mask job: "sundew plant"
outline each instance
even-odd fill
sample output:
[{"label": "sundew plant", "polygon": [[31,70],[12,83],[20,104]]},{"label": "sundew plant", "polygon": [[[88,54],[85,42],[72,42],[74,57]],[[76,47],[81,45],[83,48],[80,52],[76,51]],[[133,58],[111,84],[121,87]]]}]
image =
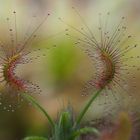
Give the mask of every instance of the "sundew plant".
[{"label": "sundew plant", "polygon": [[[115,102],[118,106],[121,106],[122,100],[125,101],[125,97],[126,98],[130,100],[132,104],[136,101],[134,93],[133,93],[136,89],[136,77],[129,71],[132,69],[139,72],[139,66],[135,65],[135,61],[140,59],[138,54],[137,56],[130,54],[137,49],[138,45],[136,44],[132,44],[133,36],[129,34],[127,30],[126,21],[125,17],[121,17],[119,22],[114,25],[113,26],[109,24],[110,18],[110,13],[104,14],[99,13],[99,24],[95,30],[94,28],[94,33],[87,24],[84,19],[80,14],[78,10],[73,7],[72,8],[81,21],[83,26],[78,28],[72,25],[71,25],[61,18],[59,18],[60,21],[69,27],[66,31],[66,35],[70,38],[76,40],[75,45],[87,54],[92,63],[95,68],[93,76],[85,85],[82,92],[82,96],[85,96],[97,93],[98,99],[97,101],[99,105],[104,104],[105,108],[110,104],[110,105]],[[80,35],[77,37],[71,34],[70,30],[74,31]],[[131,79],[131,85],[128,80]],[[103,17],[106,17],[104,21]],[[94,101],[94,95],[93,98]],[[92,98],[91,101],[92,104]]]},{"label": "sundew plant", "polygon": [[[132,134],[131,125],[131,119],[125,113],[121,116],[118,123],[112,130],[112,132],[103,134],[95,127],[83,126],[81,125],[82,121],[88,110],[94,101],[95,102],[101,95],[104,99],[104,105],[106,105],[109,99],[108,96],[109,93],[120,108],[120,103],[124,101],[121,99],[121,92],[126,95],[122,95],[122,97],[129,97],[132,104],[135,99],[134,95],[130,94],[127,87],[128,86],[126,77],[129,76],[129,67],[132,67],[126,62],[130,59],[134,59],[136,57],[128,57],[127,53],[137,48],[137,44],[128,45],[129,40],[133,37],[125,32],[127,28],[124,23],[125,17],[121,18],[119,23],[112,29],[108,31],[108,18],[110,14],[107,12],[107,18],[104,23],[102,21],[101,14],[99,14],[99,29],[98,27],[99,36],[91,30],[83,19],[73,6],[74,11],[76,12],[83,23],[85,27],[79,29],[73,26],[66,22],[61,18],[58,19],[65,24],[70,28],[66,30],[66,36],[76,39],[75,45],[78,45],[90,58],[94,63],[93,63],[96,69],[96,72],[92,79],[86,83],[82,91],[82,95],[89,95],[91,96],[87,104],[83,107],[81,112],[76,117],[72,109],[68,105],[68,108],[60,112],[57,121],[53,121],[46,111],[30,96],[26,95],[27,100],[31,101],[33,105],[43,112],[52,126],[51,134],[49,134],[47,138],[39,137],[29,137],[24,140],[31,140],[29,139],[37,140],[41,139],[55,140],[78,140],[83,139],[82,136],[84,135],[93,134],[92,139],[107,140],[120,140],[124,139],[126,140],[130,140]],[[70,29],[80,34],[80,37],[75,37],[69,32]],[[122,132],[121,134],[118,129],[114,130],[118,126]],[[133,91],[136,87],[132,85]],[[134,64],[133,67],[139,70]],[[120,93],[120,97],[116,96]],[[86,140],[90,138],[85,137]],[[123,122],[124,124],[124,130],[123,127]],[[134,81],[134,77],[132,76],[132,77]]]},{"label": "sundew plant", "polygon": [[[88,55],[90,59],[95,70],[93,75],[90,80],[86,82],[86,83],[83,87],[81,96],[85,97],[85,96],[89,95],[89,99],[85,105],[81,108],[81,112],[77,114],[75,113],[71,103],[65,108],[60,111],[56,120],[53,119],[46,110],[32,95],[41,93],[41,90],[39,86],[28,81],[29,80],[24,80],[17,76],[16,68],[20,65],[32,62],[33,58],[29,55],[34,52],[34,51],[26,49],[35,38],[38,31],[44,23],[50,14],[47,14],[46,16],[30,34],[30,35],[25,37],[22,41],[19,41],[18,35],[17,24],[17,15],[16,11],[13,12],[14,18],[14,27],[10,27],[10,18],[6,18],[8,25],[8,29],[10,37],[10,41],[5,42],[1,40],[0,48],[1,54],[0,58],[1,86],[2,87],[1,92],[0,104],[4,110],[14,112],[17,105],[19,105],[23,100],[23,99],[27,101],[44,115],[49,123],[49,132],[46,131],[46,136],[28,136],[22,140],[91,140],[134,140],[133,133],[133,121],[130,116],[126,113],[122,113],[114,124],[110,127],[105,126],[111,130],[104,131],[106,130],[101,131],[99,127],[87,125],[83,124],[83,120],[92,104],[97,101],[104,100],[103,104],[98,104],[107,107],[108,102],[111,106],[114,101],[122,110],[120,104],[124,101],[123,98],[130,98],[131,104],[135,102],[135,98],[134,93],[131,93],[129,87],[131,86],[133,91],[135,91],[136,86],[132,84],[135,80],[135,77],[129,72],[129,68],[135,68],[138,72],[140,69],[134,64],[133,60],[139,59],[139,56],[128,56],[128,52],[129,53],[138,47],[137,43],[131,44],[130,43],[133,38],[130,34],[127,33],[127,28],[125,25],[125,17],[121,17],[120,21],[109,30],[109,23],[110,13],[105,14],[107,20],[103,21],[102,18],[102,14],[99,14],[99,25],[96,32],[90,28],[87,24],[84,19],[76,9],[77,8],[71,7],[74,11],[83,24],[83,27],[78,28],[66,22],[63,18],[59,18],[59,22],[60,21],[67,26],[66,33],[67,37],[69,38],[75,39],[74,45],[80,47],[77,49],[82,49],[86,55]],[[71,33],[71,29],[72,30],[77,33],[77,37]],[[130,86],[128,80],[128,76],[132,81]],[[96,109],[93,105],[93,110]],[[41,51],[39,49],[35,51]],[[37,58],[38,56],[34,57]]]},{"label": "sundew plant", "polygon": [[[115,87],[120,85],[120,88],[125,91],[125,89],[127,86],[127,80],[125,80],[126,75],[124,78],[120,78],[123,74],[128,75],[130,75],[129,71],[129,67],[136,67],[138,71],[139,70],[137,66],[130,64],[129,66],[128,63],[129,59],[132,59],[139,58],[139,56],[135,56],[127,57],[127,53],[128,53],[136,48],[137,48],[137,44],[133,44],[133,45],[129,44],[132,37],[131,35],[130,35],[126,32],[127,28],[125,24],[125,17],[122,17],[120,21],[114,28],[110,30],[108,26],[108,21],[110,13],[108,11],[107,15],[103,15],[103,16],[107,16],[105,21],[103,23],[102,19],[102,15],[100,12],[99,17],[99,24],[98,28],[99,32],[97,38],[92,30],[88,27],[88,26],[76,9],[73,7],[74,11],[77,13],[83,24],[82,28],[77,28],[67,23],[61,18],[58,18],[69,27],[80,34],[82,36],[77,38],[69,33],[66,33],[67,36],[77,39],[75,43],[75,45],[81,48],[90,58],[93,62],[97,70],[96,75],[93,79],[88,82],[87,83],[84,89],[87,90],[94,89],[94,87],[96,91],[98,89],[111,90],[115,85]],[[123,82],[123,86],[121,86],[121,83],[116,84],[119,79],[119,82]],[[88,93],[88,92],[83,91],[83,95],[89,94]],[[69,31],[67,28],[66,32]],[[134,84],[133,89],[135,86]]]},{"label": "sundew plant", "polygon": [[[16,108],[20,106],[20,105],[23,100],[23,93],[34,94],[40,94],[41,90],[39,86],[27,80],[25,80],[17,76],[16,72],[16,68],[20,65],[26,64],[31,62],[39,56],[35,56],[29,55],[34,52],[40,51],[40,49],[35,49],[37,50],[29,51],[31,50],[29,47],[35,39],[37,35],[36,35],[38,31],[43,24],[47,19],[49,15],[48,13],[46,16],[43,20],[41,20],[39,24],[29,33],[30,29],[28,27],[28,31],[24,35],[22,40],[19,39],[19,33],[17,27],[17,14],[15,10],[13,13],[12,19],[15,18],[12,20],[8,17],[5,19],[7,23],[8,32],[7,33],[8,39],[3,41],[2,39],[0,43],[1,52],[0,50],[1,55],[0,60],[0,65],[1,81],[0,79],[1,85],[1,92],[0,96],[1,102],[0,101],[1,108],[5,110],[14,112]],[[14,26],[13,25],[12,27],[13,23],[14,20]],[[35,18],[37,17],[32,17]]]}]

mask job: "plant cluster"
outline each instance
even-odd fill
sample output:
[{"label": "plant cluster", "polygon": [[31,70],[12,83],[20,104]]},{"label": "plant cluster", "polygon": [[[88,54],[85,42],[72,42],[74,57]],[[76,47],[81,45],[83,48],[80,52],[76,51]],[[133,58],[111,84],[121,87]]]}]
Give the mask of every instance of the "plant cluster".
[{"label": "plant cluster", "polygon": [[[118,90],[118,88],[127,93],[126,88],[122,85],[126,85],[127,81],[123,77],[124,73],[129,74],[128,71],[129,65],[125,62],[128,62],[129,58],[126,54],[137,47],[137,44],[131,45],[124,44],[132,37],[129,35],[125,35],[126,28],[122,22],[126,19],[123,17],[113,32],[107,30],[107,21],[104,23],[101,22],[101,13],[100,16],[100,25],[99,30],[100,36],[98,40],[96,36],[83,20],[79,13],[73,8],[80,17],[85,27],[86,28],[78,29],[75,27],[68,24],[60,18],[59,19],[69,27],[80,34],[81,38],[77,37],[75,44],[81,47],[84,51],[91,59],[94,63],[97,71],[95,76],[91,80],[87,82],[83,90],[83,95],[92,94],[89,100],[77,117],[74,116],[73,110],[69,107],[64,110],[60,112],[57,121],[52,120],[48,113],[29,93],[40,92],[40,87],[28,81],[21,79],[16,75],[15,70],[18,65],[28,63],[31,61],[26,56],[32,52],[27,52],[25,48],[26,48],[31,40],[36,37],[36,33],[40,27],[46,19],[42,21],[25,41],[21,43],[18,42],[18,38],[16,26],[15,22],[15,36],[13,36],[13,29],[9,29],[12,35],[11,40],[11,44],[0,44],[1,49],[4,53],[0,58],[1,62],[1,66],[0,66],[2,77],[1,83],[3,83],[7,86],[13,90],[16,91],[14,95],[17,100],[20,101],[19,98],[23,98],[31,103],[35,107],[45,115],[50,124],[51,128],[50,134],[48,134],[48,137],[38,137],[36,136],[24,138],[24,140],[79,140],[83,138],[81,136],[91,134],[95,136],[95,137],[91,139],[110,140],[129,140],[131,136],[131,120],[128,116],[123,114],[120,118],[118,124],[114,125],[114,129],[110,132],[106,132],[102,133],[95,127],[83,126],[81,125],[83,118],[92,104],[96,99],[102,95],[105,95],[105,99],[108,92],[112,92],[114,96]],[[11,104],[4,106],[5,110],[9,110],[13,107],[14,103],[9,103]],[[68,36],[71,37],[70,33],[66,30]],[[5,94],[1,95],[4,99]],[[15,17],[16,19],[16,12],[14,12]],[[8,49],[10,45],[11,49]]]}]

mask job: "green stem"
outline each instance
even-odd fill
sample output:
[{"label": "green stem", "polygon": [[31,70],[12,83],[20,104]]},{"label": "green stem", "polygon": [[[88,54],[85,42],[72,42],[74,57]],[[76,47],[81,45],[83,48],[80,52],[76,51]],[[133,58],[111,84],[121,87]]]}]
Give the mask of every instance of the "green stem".
[{"label": "green stem", "polygon": [[47,118],[49,122],[52,126],[54,129],[55,124],[54,126],[54,123],[49,115],[42,106],[38,104],[36,100],[31,96],[27,94],[22,94],[23,96],[24,97],[33,104],[33,106],[40,110]]},{"label": "green stem", "polygon": [[103,89],[101,89],[97,91],[96,94],[94,94],[85,106],[84,108],[78,117],[75,125],[74,126],[74,127],[78,126],[86,113],[94,100],[98,97]]}]

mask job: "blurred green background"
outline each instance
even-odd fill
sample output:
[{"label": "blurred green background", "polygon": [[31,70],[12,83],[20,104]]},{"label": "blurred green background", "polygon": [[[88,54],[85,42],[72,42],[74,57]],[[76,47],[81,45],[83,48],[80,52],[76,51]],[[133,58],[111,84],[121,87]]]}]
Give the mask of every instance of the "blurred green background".
[{"label": "blurred green background", "polygon": [[[65,29],[70,28],[65,24],[58,20],[59,16],[72,25],[78,28],[83,26],[82,23],[76,13],[72,10],[72,6],[76,7],[89,26],[97,28],[98,20],[98,13],[104,13],[111,12],[110,20],[113,24],[118,22],[122,16],[127,16],[127,24],[129,32],[135,37],[131,43],[139,45],[140,39],[139,37],[140,33],[140,1],[138,0],[67,0],[0,0],[0,38],[6,41],[8,37],[6,30],[8,29],[5,19],[9,16],[13,25],[14,18],[12,13],[15,9],[17,13],[17,25],[19,37],[22,40],[25,36],[26,31],[31,32],[40,22],[44,18],[46,13],[50,13],[49,19],[45,22],[37,33],[37,37],[30,45],[27,49],[32,50],[39,48],[42,50],[38,52],[34,52],[31,56],[41,56],[37,59],[34,59],[32,63],[18,67],[17,70],[18,75],[39,85],[42,90],[41,95],[37,97],[39,102],[49,113],[55,119],[59,110],[66,106],[69,101],[77,114],[88,98],[88,97],[81,97],[81,91],[86,81],[88,81],[94,72],[94,66],[91,61],[82,50],[74,45],[76,38],[70,38],[64,34],[66,34]],[[15,113],[3,111],[0,112],[0,140],[19,140],[28,135],[34,135],[45,136],[48,127],[48,123],[45,117],[36,110],[30,106],[25,105],[21,107]],[[103,107],[98,110],[98,105],[94,104],[95,106],[91,108],[85,120],[89,121],[98,116],[102,116],[104,114]],[[134,70],[130,68],[130,73],[136,77],[135,84],[138,87],[134,93],[134,97],[139,97],[139,90],[140,74]],[[114,102],[113,106],[108,105],[106,110],[107,115],[111,108],[118,109]],[[136,51],[134,51],[130,54],[135,56],[139,54],[140,48]],[[140,105],[138,100],[134,106],[138,107]],[[128,82],[131,86],[131,80],[128,76]],[[139,66],[139,61],[137,58],[135,62]],[[77,36],[76,32],[72,31],[75,36]],[[104,20],[106,17],[102,16]],[[130,92],[132,92],[130,85]]]}]

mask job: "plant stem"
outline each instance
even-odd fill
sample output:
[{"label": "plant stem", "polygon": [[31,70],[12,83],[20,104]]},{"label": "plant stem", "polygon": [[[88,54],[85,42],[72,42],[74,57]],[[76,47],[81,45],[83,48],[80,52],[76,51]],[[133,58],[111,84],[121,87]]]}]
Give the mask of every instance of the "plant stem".
[{"label": "plant stem", "polygon": [[47,118],[52,127],[54,128],[55,124],[54,126],[54,123],[49,115],[45,110],[33,97],[29,95],[24,93],[25,94],[22,94],[24,98],[25,98],[32,103],[34,107],[35,107],[44,114]]},{"label": "plant stem", "polygon": [[98,97],[103,89],[101,89],[97,91],[96,94],[94,94],[85,106],[83,110],[81,112],[77,119],[76,123],[75,123],[74,127],[78,126],[86,113],[94,100]]}]

